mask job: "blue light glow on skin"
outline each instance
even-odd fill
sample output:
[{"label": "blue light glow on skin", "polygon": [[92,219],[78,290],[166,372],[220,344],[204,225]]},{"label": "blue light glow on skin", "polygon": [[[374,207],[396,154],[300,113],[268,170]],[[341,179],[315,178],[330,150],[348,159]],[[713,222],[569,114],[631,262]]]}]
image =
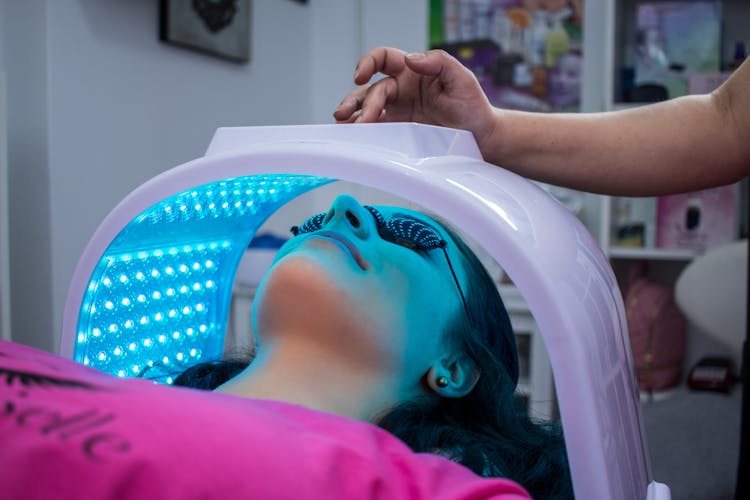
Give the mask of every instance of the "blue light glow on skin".
[{"label": "blue light glow on skin", "polygon": [[[428,390],[424,382],[429,371],[449,362],[457,356],[446,336],[448,325],[464,313],[461,299],[442,249],[419,251],[382,239],[372,214],[349,195],[341,195],[333,202],[319,230],[294,237],[281,248],[273,265],[260,284],[253,307],[253,326],[259,348],[258,355],[247,371],[221,389],[251,397],[284,400],[365,420],[399,402],[419,396]],[[447,232],[430,218],[418,212],[401,208],[377,206],[386,221],[397,214],[412,217],[429,225],[447,242],[446,249],[462,287],[466,286],[462,255]]]}]

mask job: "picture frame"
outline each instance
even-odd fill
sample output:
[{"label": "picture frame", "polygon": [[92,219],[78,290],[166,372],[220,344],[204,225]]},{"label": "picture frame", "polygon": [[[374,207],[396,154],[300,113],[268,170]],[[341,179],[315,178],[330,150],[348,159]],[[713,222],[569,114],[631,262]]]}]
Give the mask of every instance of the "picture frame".
[{"label": "picture frame", "polygon": [[160,0],[159,9],[159,37],[164,42],[238,63],[247,63],[250,59],[250,40],[251,0]]}]

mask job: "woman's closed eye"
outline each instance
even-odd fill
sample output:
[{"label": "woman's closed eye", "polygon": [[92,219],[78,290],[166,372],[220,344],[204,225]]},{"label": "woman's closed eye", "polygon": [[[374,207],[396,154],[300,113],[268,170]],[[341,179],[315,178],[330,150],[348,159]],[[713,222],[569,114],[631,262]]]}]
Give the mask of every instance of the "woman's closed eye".
[{"label": "woman's closed eye", "polygon": [[[406,214],[398,214],[386,221],[382,214],[372,206],[364,206],[372,215],[375,221],[378,233],[383,240],[417,251],[424,251],[442,247],[445,243],[434,229],[422,221]],[[315,232],[322,228],[327,213],[320,213],[309,218],[300,226],[293,226],[290,231],[295,235]]]},{"label": "woman's closed eye", "polygon": [[378,210],[370,206],[366,206],[375,219],[379,234],[384,240],[418,251],[429,250],[444,246],[445,242],[439,235],[436,230],[424,222],[407,214],[395,214],[392,218],[387,221]]},{"label": "woman's closed eye", "polygon": [[301,226],[292,226],[291,231],[294,236],[301,234],[313,232],[322,229],[322,225],[326,215],[326,213],[319,213],[305,220]]},{"label": "woman's closed eye", "polygon": [[381,236],[386,240],[417,251],[434,249],[446,244],[431,227],[415,218],[398,216],[391,219],[386,223],[385,227],[379,230]]}]

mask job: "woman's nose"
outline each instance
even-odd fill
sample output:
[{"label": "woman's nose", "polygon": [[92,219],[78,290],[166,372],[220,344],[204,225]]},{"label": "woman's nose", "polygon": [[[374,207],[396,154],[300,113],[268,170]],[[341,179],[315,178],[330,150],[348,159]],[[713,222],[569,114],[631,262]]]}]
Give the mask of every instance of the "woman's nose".
[{"label": "woman's nose", "polygon": [[339,227],[352,233],[359,238],[365,239],[369,236],[371,223],[369,213],[356,199],[349,195],[344,194],[338,196],[332,204],[323,221],[323,226],[332,229]]}]

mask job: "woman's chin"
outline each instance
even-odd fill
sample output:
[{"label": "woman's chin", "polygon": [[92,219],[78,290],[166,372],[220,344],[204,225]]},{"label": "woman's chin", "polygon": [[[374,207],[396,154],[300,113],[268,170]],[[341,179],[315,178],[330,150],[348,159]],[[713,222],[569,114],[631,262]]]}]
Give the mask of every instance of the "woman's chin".
[{"label": "woman's chin", "polygon": [[393,323],[394,305],[377,300],[383,294],[369,293],[366,285],[347,282],[347,277],[339,278],[328,271],[313,259],[295,255],[284,259],[271,269],[261,284],[255,299],[253,310],[255,332],[261,345],[272,337],[291,335],[304,335],[306,339],[316,339],[321,345],[336,346],[335,350],[344,353],[352,359],[358,359],[361,363],[381,365],[392,361],[385,361],[398,355],[394,352],[393,331],[400,329]]},{"label": "woman's chin", "polygon": [[337,291],[344,294],[343,285],[347,277],[341,277],[323,257],[312,254],[295,253],[285,256],[276,262],[266,275],[260,286],[260,293],[274,293],[274,300],[282,301],[291,293],[302,295],[309,293],[328,293],[332,291]]},{"label": "woman's chin", "polygon": [[322,316],[339,317],[343,311],[351,310],[355,305],[345,287],[331,272],[315,259],[308,256],[295,254],[284,257],[266,274],[257,291],[253,311],[260,329],[267,320],[280,318],[286,321],[297,320],[311,322]]}]

